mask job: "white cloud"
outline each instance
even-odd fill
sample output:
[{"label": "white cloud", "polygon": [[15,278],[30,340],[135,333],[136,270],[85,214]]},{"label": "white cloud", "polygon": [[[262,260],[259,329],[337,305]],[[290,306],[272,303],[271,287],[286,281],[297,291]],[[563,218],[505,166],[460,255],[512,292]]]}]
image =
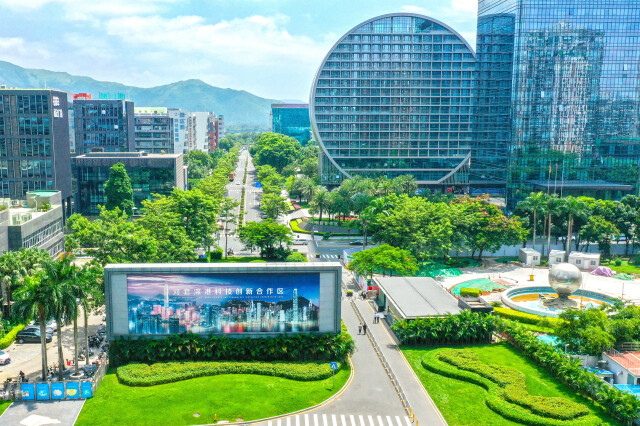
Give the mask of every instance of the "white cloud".
[{"label": "white cloud", "polygon": [[112,0],[105,2],[91,0],[0,0],[0,6],[4,7],[17,11],[34,11],[50,5],[60,8],[65,18],[73,21],[89,19],[94,19],[100,16],[121,16],[135,14],[151,13],[160,10],[161,6],[168,3],[173,3],[180,0]]},{"label": "white cloud", "polygon": [[14,58],[42,58],[47,59],[51,57],[50,53],[46,47],[38,43],[30,42],[20,37],[0,37],[0,57],[4,60],[11,62]]},{"label": "white cloud", "polygon": [[477,12],[478,2],[477,0],[451,0],[451,6],[454,10],[464,12]]},{"label": "white cloud", "polygon": [[402,12],[414,13],[429,16],[431,12],[427,9],[423,7],[412,5],[406,5],[401,7]]}]

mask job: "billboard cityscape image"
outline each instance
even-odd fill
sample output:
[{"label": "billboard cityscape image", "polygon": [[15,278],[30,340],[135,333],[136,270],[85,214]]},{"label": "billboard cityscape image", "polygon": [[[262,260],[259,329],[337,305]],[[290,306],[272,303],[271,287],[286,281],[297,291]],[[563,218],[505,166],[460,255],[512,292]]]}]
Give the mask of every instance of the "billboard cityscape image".
[{"label": "billboard cityscape image", "polygon": [[310,332],[319,330],[319,296],[320,278],[318,273],[283,273],[267,274],[251,273],[247,274],[231,273],[174,274],[164,273],[160,274],[127,274],[127,296],[129,333],[140,335],[157,335],[190,332],[199,334],[220,333],[265,333]]}]

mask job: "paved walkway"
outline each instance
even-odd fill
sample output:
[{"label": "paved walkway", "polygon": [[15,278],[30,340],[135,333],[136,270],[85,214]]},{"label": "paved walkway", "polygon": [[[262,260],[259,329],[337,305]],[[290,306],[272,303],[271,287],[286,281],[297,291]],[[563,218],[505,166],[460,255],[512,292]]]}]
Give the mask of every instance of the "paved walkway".
[{"label": "paved walkway", "polygon": [[36,426],[51,425],[72,426],[77,418],[84,404],[84,400],[66,401],[14,402],[0,417],[0,425],[5,426]]}]

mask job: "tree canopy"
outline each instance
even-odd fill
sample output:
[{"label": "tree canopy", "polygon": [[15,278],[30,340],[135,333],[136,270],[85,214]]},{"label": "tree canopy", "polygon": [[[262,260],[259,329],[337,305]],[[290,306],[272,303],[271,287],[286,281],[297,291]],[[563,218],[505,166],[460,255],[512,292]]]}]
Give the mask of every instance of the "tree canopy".
[{"label": "tree canopy", "polygon": [[124,212],[129,216],[133,215],[134,202],[133,199],[133,190],[131,180],[123,163],[117,163],[110,168],[110,175],[104,186],[104,192],[106,200],[105,206],[109,211],[117,208]]},{"label": "tree canopy", "polygon": [[249,222],[239,229],[239,239],[244,245],[246,249],[254,250],[255,249],[259,250],[261,257],[269,259],[285,260],[291,252],[288,247],[292,242],[292,231],[286,226],[268,220],[263,222]]}]

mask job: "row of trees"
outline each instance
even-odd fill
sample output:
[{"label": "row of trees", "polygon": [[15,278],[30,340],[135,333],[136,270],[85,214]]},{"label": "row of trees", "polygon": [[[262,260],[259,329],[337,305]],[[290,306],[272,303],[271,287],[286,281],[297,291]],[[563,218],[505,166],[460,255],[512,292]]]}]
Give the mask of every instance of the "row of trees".
[{"label": "row of trees", "polygon": [[[3,273],[2,279],[4,315],[11,317],[14,321],[26,321],[35,320],[40,328],[42,359],[42,379],[46,380],[48,376],[48,365],[46,347],[46,322],[54,318],[57,324],[57,337],[59,376],[62,380],[65,366],[62,344],[61,331],[62,326],[73,322],[75,371],[78,374],[78,357],[79,353],[78,342],[78,317],[82,311],[84,319],[84,330],[83,351],[88,355],[88,316],[90,312],[98,310],[104,303],[104,295],[102,279],[103,271],[101,267],[94,264],[86,264],[82,267],[74,266],[71,256],[65,256],[59,261],[51,258],[48,252],[38,249],[23,249],[16,252],[8,252],[0,256],[0,267]],[[87,365],[90,359],[86,355]]]},{"label": "row of trees", "polygon": [[[532,194],[516,206],[515,213],[522,217],[533,238],[533,245],[536,246],[538,236],[542,236],[542,251],[548,253],[552,238],[556,240],[564,238],[566,251],[586,249],[593,243],[597,243],[601,252],[606,256],[610,255],[612,240],[621,236],[625,237],[625,254],[629,254],[629,248],[633,249],[633,242],[640,240],[640,197],[628,194],[619,201],[601,200],[588,197],[559,197],[554,194],[549,195],[542,192]],[[567,246],[568,240],[574,243]]]}]

